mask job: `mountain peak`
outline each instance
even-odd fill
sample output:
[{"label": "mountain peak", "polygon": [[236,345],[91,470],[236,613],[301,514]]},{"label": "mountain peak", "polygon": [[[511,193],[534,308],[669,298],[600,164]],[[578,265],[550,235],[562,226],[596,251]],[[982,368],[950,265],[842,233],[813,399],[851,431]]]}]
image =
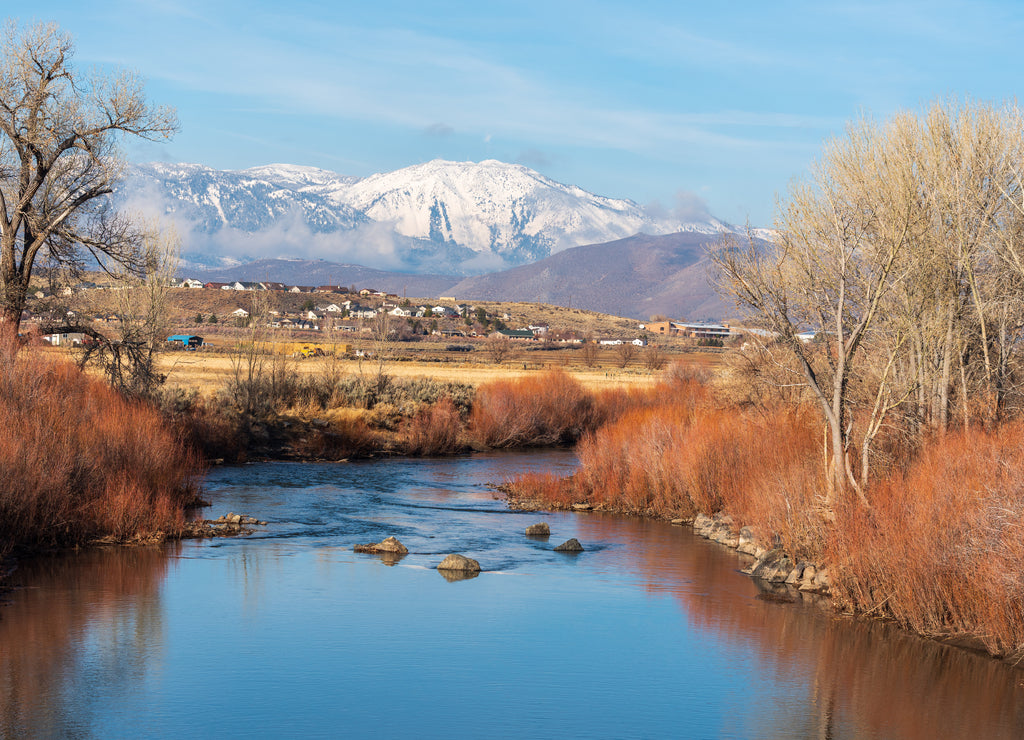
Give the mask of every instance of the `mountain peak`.
[{"label": "mountain peak", "polygon": [[630,200],[603,197],[553,180],[525,166],[489,159],[478,162],[459,162],[437,159],[360,179],[318,168],[288,164],[269,164],[236,171],[212,169],[195,163],[136,165],[117,197],[136,209],[172,218],[185,239],[187,252],[210,254],[241,260],[285,254],[366,264],[373,267],[419,272],[449,272],[469,274],[529,263],[575,246],[619,240],[638,233],[663,234],[679,232],[716,233],[732,229],[719,221],[685,222],[670,214],[654,214]]}]

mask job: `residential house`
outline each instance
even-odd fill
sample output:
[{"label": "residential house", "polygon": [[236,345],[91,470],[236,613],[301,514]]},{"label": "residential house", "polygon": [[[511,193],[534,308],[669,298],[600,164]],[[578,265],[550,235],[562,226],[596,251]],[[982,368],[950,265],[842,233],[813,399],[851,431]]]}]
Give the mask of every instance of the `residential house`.
[{"label": "residential house", "polygon": [[527,329],[502,329],[494,332],[489,336],[499,336],[514,340],[527,341],[535,340],[535,336],[533,332]]}]

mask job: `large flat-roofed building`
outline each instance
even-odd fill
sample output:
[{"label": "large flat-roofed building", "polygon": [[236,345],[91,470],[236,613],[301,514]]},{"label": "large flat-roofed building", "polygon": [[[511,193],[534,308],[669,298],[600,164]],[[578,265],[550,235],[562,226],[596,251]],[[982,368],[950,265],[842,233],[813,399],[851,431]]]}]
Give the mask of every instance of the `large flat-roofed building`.
[{"label": "large flat-roofed building", "polygon": [[717,324],[693,322],[669,321],[661,321],[641,325],[641,329],[652,335],[673,336],[703,339],[728,339],[732,334],[728,324]]}]

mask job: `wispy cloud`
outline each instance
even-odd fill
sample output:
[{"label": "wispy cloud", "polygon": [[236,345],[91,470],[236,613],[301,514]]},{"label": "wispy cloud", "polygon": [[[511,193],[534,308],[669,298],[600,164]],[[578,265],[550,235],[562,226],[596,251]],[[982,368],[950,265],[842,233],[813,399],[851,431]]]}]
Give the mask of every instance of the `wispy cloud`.
[{"label": "wispy cloud", "polygon": [[[242,29],[207,17],[199,26],[193,42],[202,52],[166,47],[149,52],[164,56],[153,65],[163,79],[177,86],[222,97],[228,107],[248,107],[283,115],[312,115],[409,127],[435,138],[459,131],[541,141],[556,145],[608,147],[648,153],[689,146],[747,149],[779,146],[772,134],[777,129],[832,127],[837,122],[826,117],[748,110],[682,113],[642,107],[628,101],[617,101],[595,80],[591,88],[545,80],[541,74],[494,59],[479,45],[405,29],[370,28],[309,21],[286,14],[276,15],[263,12]],[[663,42],[673,46],[683,42],[698,56],[715,49],[716,56],[731,57],[736,50],[727,44],[668,28]]]},{"label": "wispy cloud", "polygon": [[423,130],[425,136],[437,138],[444,138],[450,136],[455,133],[455,129],[451,126],[444,123],[434,123],[426,126]]}]

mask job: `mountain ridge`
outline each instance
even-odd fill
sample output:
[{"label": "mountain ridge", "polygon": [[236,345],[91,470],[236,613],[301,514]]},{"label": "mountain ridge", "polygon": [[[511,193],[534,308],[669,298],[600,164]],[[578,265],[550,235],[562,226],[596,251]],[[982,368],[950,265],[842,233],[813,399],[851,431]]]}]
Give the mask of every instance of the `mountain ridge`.
[{"label": "mountain ridge", "polygon": [[533,262],[572,247],[618,240],[640,232],[659,234],[687,232],[711,235],[735,229],[705,213],[699,221],[661,212],[652,213],[632,201],[596,195],[574,185],[564,185],[522,165],[485,160],[481,163],[434,160],[361,179],[311,167],[277,164],[238,170],[217,170],[197,164],[152,163],[134,166],[116,195],[119,205],[174,221],[187,246],[182,258],[193,265],[222,266],[270,256],[287,256],[355,263],[378,269],[419,273],[480,274]]}]

